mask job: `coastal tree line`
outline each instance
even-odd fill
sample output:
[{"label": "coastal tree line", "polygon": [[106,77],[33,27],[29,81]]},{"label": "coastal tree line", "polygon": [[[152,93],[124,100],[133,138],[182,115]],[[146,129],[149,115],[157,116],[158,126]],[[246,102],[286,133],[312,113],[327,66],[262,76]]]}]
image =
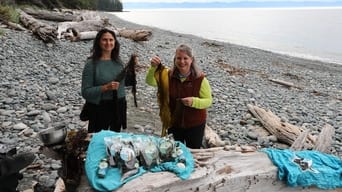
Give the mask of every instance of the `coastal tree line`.
[{"label": "coastal tree line", "polygon": [[[0,23],[9,23],[7,22],[15,23],[19,23],[19,13],[16,8],[25,7],[35,7],[41,9],[47,9],[51,10],[56,9],[69,9],[86,10],[113,11],[123,11],[123,5],[121,0],[0,0]],[[0,28],[0,36],[5,32]]]},{"label": "coastal tree line", "polygon": [[79,9],[95,10],[106,11],[121,11],[123,10],[123,6],[121,0],[0,0],[0,6],[24,6],[26,5],[31,6],[35,6],[39,8],[51,9],[58,8]]}]

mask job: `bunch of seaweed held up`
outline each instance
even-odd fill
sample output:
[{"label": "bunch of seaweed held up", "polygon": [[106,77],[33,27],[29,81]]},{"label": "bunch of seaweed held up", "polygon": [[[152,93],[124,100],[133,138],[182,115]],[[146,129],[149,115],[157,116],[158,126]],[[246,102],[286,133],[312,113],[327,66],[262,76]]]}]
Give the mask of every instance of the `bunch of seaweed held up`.
[{"label": "bunch of seaweed held up", "polygon": [[136,83],[137,85],[136,74],[135,69],[138,64],[138,58],[137,54],[132,54],[124,70],[123,69],[125,76],[125,86],[131,86],[132,88],[132,95],[133,93],[135,107],[137,107],[136,91]]}]

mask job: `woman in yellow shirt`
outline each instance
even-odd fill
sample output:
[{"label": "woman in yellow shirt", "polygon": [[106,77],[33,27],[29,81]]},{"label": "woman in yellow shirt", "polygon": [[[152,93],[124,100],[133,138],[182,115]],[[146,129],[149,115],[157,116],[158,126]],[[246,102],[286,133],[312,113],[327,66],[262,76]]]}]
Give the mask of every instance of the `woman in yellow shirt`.
[{"label": "woman in yellow shirt", "polygon": [[198,66],[195,61],[192,50],[188,45],[181,44],[176,49],[173,68],[169,69],[162,65],[160,57],[156,56],[152,57],[151,62],[151,66],[148,71],[146,77],[146,83],[152,86],[158,87],[158,100],[160,108],[160,115],[163,125],[162,136],[169,134],[173,134],[174,139],[183,142],[188,148],[201,148],[207,116],[207,108],[211,106],[212,102],[212,97],[210,84],[202,71]]}]

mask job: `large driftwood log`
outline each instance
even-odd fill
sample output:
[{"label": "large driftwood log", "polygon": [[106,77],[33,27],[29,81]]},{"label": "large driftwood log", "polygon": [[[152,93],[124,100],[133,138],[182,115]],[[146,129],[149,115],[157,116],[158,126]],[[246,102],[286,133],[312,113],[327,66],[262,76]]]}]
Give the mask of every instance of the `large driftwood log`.
[{"label": "large driftwood log", "polygon": [[96,12],[92,11],[88,11],[84,10],[80,11],[70,10],[59,10],[51,11],[38,9],[26,8],[21,9],[28,14],[38,19],[60,22],[70,21],[74,21],[93,20],[100,20],[101,18]]},{"label": "large driftwood log", "polygon": [[[207,192],[209,191],[224,192],[228,191],[233,192],[238,192],[242,191],[247,192],[266,191],[289,192],[306,192],[327,191],[312,187],[307,188],[293,187],[287,187],[285,182],[277,180],[277,169],[268,157],[266,153],[260,152],[243,153],[235,151],[225,151],[220,148],[217,150],[205,151],[198,151],[194,153],[210,153],[213,155],[207,161],[208,163],[203,167],[197,167],[188,180],[182,180],[173,173],[169,172],[163,172],[153,173],[149,172],[141,176],[130,181],[114,192],[163,192],[167,191],[178,192]],[[77,191],[81,192],[88,191],[93,191],[89,186],[84,176],[82,182]]]},{"label": "large driftwood log", "polygon": [[153,33],[149,30],[144,30],[140,29],[136,30],[130,29],[118,29],[119,33],[119,35],[126,38],[131,39],[135,41],[148,41],[152,34]]},{"label": "large driftwood log", "polygon": [[49,25],[38,20],[27,14],[23,11],[22,10],[18,10],[18,11],[20,14],[19,18],[21,23],[27,28],[30,30],[41,39],[45,42],[55,42],[56,37],[55,30],[56,32],[56,28]]},{"label": "large driftwood log", "polygon": [[[115,35],[120,36],[126,38],[131,39],[134,41],[147,41],[152,34],[152,32],[147,30],[134,30],[120,29],[116,29],[113,27],[105,27],[112,30],[117,34]],[[60,37],[64,36],[63,37],[72,41],[76,41],[93,39],[95,38],[98,31],[89,31],[92,30],[80,32],[77,28],[73,28],[70,28],[66,29],[66,32],[62,32]]]},{"label": "large driftwood log", "polygon": [[[173,173],[169,172],[147,173],[130,181],[114,192],[148,192],[152,191],[161,192],[167,191],[184,192],[204,192],[211,191],[224,192],[228,191],[235,192],[246,191],[244,192],[265,191],[294,192],[299,191],[303,192],[328,191],[319,189],[315,187],[301,188],[288,187],[284,181],[279,181],[277,175],[278,169],[273,164],[266,153],[258,152],[255,146],[226,146],[203,149],[190,149],[196,163],[196,168],[188,180],[182,180]],[[81,192],[94,192],[94,190],[90,187],[86,176],[82,174],[80,184],[76,191]],[[331,127],[327,126],[322,132],[322,135],[331,136]],[[309,131],[304,131],[298,139],[299,144],[307,137]],[[59,179],[58,186],[61,190],[64,186]],[[340,190],[329,190],[332,192],[337,192]],[[213,131],[208,127],[209,132]]]},{"label": "large driftwood log", "polygon": [[[257,118],[258,118],[263,125],[265,129],[267,129],[269,132],[277,137],[279,141],[283,142],[287,144],[292,145],[293,143],[297,138],[304,130],[303,128],[298,127],[286,122],[282,122],[280,118],[273,114],[271,111],[263,109],[259,107],[248,104],[247,106],[250,112]],[[315,143],[315,139],[312,135],[308,134],[305,141],[309,148],[313,147]]]},{"label": "large driftwood log", "polygon": [[66,30],[67,31],[63,33],[64,38],[74,42],[76,41],[85,40],[90,40],[95,38],[98,32],[99,31],[91,31],[79,32],[73,28],[70,28]]},{"label": "large driftwood log", "polygon": [[73,14],[73,12],[64,12],[51,11],[39,9],[37,9],[27,8],[29,7],[21,9],[24,11],[24,12],[38,19],[48,20],[53,21],[59,22],[68,21],[74,21],[76,20],[78,16]]},{"label": "large driftwood log", "polygon": [[[24,10],[26,11],[19,10],[20,14],[20,20],[26,28],[30,30],[45,42],[53,42],[57,39],[65,38],[74,41],[94,39],[98,31],[104,28],[110,29],[116,32],[117,35],[126,38],[131,39],[135,41],[147,41],[151,37],[152,33],[150,30],[136,29],[117,29],[109,22],[108,18],[102,18],[94,12],[89,11],[81,12],[75,16],[75,15],[68,17],[68,15],[62,15],[57,12],[53,12],[44,10],[33,10],[28,8]],[[61,21],[65,21],[57,23],[57,28],[54,27],[42,22],[31,16],[31,14],[40,19],[48,20]]]},{"label": "large driftwood log", "polygon": [[114,27],[109,23],[108,19],[103,19],[97,20],[99,19],[96,19],[92,20],[87,20],[76,22],[77,21],[66,22],[62,22],[58,23],[57,28],[57,38],[60,39],[62,38],[64,33],[67,32],[68,29],[72,29],[73,30],[78,32],[76,33],[91,31],[98,31],[102,29],[103,28],[109,28],[114,29]]}]

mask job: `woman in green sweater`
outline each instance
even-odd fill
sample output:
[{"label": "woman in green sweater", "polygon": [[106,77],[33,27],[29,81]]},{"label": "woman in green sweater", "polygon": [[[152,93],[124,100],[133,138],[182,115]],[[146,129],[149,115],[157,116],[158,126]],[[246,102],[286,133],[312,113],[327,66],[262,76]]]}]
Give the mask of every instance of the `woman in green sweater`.
[{"label": "woman in green sweater", "polygon": [[82,82],[81,93],[83,98],[89,103],[93,104],[94,109],[89,120],[88,131],[90,133],[108,129],[113,131],[120,132],[121,128],[125,129],[127,125],[126,120],[126,110],[127,106],[125,96],[125,85],[124,78],[118,79],[120,74],[124,67],[124,66],[120,58],[120,45],[114,32],[108,29],[101,29],[95,37],[91,56],[87,60],[82,73]]},{"label": "woman in green sweater", "polygon": [[206,123],[207,113],[207,108],[211,106],[212,102],[212,97],[210,84],[204,74],[199,68],[196,63],[193,55],[192,50],[189,46],[182,44],[177,47],[174,58],[174,64],[172,68],[168,69],[162,65],[160,57],[156,56],[151,59],[151,66],[146,76],[146,83],[152,86],[158,86],[158,98],[160,109],[160,115],[163,125],[162,136],[169,134],[173,134],[175,140],[183,142],[188,148],[201,148]]}]

